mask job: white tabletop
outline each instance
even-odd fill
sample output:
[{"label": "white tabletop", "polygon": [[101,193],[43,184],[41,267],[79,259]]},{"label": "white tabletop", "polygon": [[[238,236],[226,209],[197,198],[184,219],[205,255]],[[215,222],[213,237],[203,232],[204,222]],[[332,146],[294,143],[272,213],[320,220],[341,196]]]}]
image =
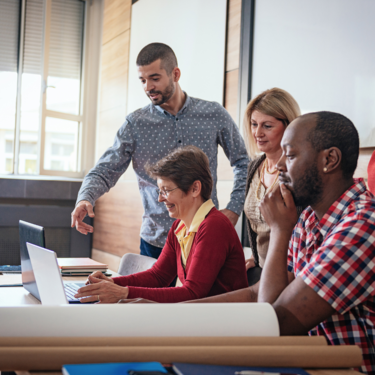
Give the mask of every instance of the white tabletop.
[{"label": "white tabletop", "polygon": [[[37,299],[24,288],[22,286],[14,287],[5,287],[1,285],[5,285],[22,284],[22,279],[21,274],[0,274],[0,302],[0,307],[16,306],[29,305],[33,305],[40,304],[40,301]],[[63,277],[64,282],[73,282],[77,281],[84,282],[88,277]],[[114,277],[119,275],[113,271],[109,271]]]}]

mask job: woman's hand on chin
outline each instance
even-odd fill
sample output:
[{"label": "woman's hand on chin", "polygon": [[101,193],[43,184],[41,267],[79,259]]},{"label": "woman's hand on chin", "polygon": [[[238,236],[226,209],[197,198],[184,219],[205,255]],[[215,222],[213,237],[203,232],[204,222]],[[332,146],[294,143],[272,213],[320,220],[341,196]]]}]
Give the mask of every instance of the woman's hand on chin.
[{"label": "woman's hand on chin", "polygon": [[128,287],[123,287],[115,284],[111,281],[102,280],[80,288],[77,293],[74,297],[80,299],[82,303],[92,302],[103,303],[117,303],[119,300],[128,298],[129,291]]}]

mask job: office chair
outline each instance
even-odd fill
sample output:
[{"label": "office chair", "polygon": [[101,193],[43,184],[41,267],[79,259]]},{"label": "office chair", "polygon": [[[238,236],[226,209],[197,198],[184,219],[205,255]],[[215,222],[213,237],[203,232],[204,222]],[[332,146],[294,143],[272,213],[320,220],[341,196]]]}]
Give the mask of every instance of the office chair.
[{"label": "office chair", "polygon": [[157,260],[153,258],[146,256],[130,253],[126,253],[122,258],[118,270],[118,274],[125,276],[136,273],[144,271],[150,269]]}]

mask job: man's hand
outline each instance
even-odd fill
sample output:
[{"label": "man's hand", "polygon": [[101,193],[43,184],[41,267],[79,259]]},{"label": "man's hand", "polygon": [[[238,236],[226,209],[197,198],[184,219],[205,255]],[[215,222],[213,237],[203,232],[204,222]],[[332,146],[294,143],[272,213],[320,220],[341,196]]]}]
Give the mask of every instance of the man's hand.
[{"label": "man's hand", "polygon": [[274,303],[283,291],[290,283],[290,274],[287,267],[288,245],[295,225],[298,219],[297,211],[295,205],[291,192],[286,188],[284,184],[280,184],[279,188],[265,196],[260,205],[260,210],[267,223],[270,227],[270,238],[266,262],[263,268],[259,291],[258,300],[260,302]]},{"label": "man's hand", "polygon": [[291,234],[298,219],[297,211],[292,194],[285,186],[284,184],[280,184],[280,188],[266,195],[260,203],[260,211],[269,226],[272,230],[280,230]]},{"label": "man's hand", "polygon": [[105,280],[91,276],[89,275],[90,285],[85,286],[80,288],[74,298],[80,298],[82,303],[90,302],[107,303],[116,303],[122,299],[127,299],[129,292],[128,287],[124,287],[114,284],[114,280]]},{"label": "man's hand", "polygon": [[239,216],[240,215],[238,215],[232,211],[227,209],[224,209],[220,210],[224,215],[228,217],[228,218],[231,222],[233,226],[235,226],[238,220]]},{"label": "man's hand", "polygon": [[81,233],[87,235],[87,233],[92,233],[93,231],[93,227],[83,222],[83,220],[87,214],[92,219],[95,215],[93,211],[93,207],[90,202],[86,201],[80,201],[75,208],[71,215],[71,227],[76,227],[77,230]]}]

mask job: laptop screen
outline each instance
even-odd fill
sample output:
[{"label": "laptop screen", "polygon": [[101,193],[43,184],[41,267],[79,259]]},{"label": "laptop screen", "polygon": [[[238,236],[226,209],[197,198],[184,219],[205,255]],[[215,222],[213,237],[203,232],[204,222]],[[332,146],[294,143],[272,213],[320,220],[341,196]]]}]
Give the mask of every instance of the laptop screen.
[{"label": "laptop screen", "polygon": [[26,243],[27,242],[41,247],[45,247],[45,241],[44,228],[21,220],[19,222],[20,250],[21,263],[22,277],[22,281],[24,288],[30,292],[33,296],[40,300],[40,297],[36,283],[27,248]]}]

